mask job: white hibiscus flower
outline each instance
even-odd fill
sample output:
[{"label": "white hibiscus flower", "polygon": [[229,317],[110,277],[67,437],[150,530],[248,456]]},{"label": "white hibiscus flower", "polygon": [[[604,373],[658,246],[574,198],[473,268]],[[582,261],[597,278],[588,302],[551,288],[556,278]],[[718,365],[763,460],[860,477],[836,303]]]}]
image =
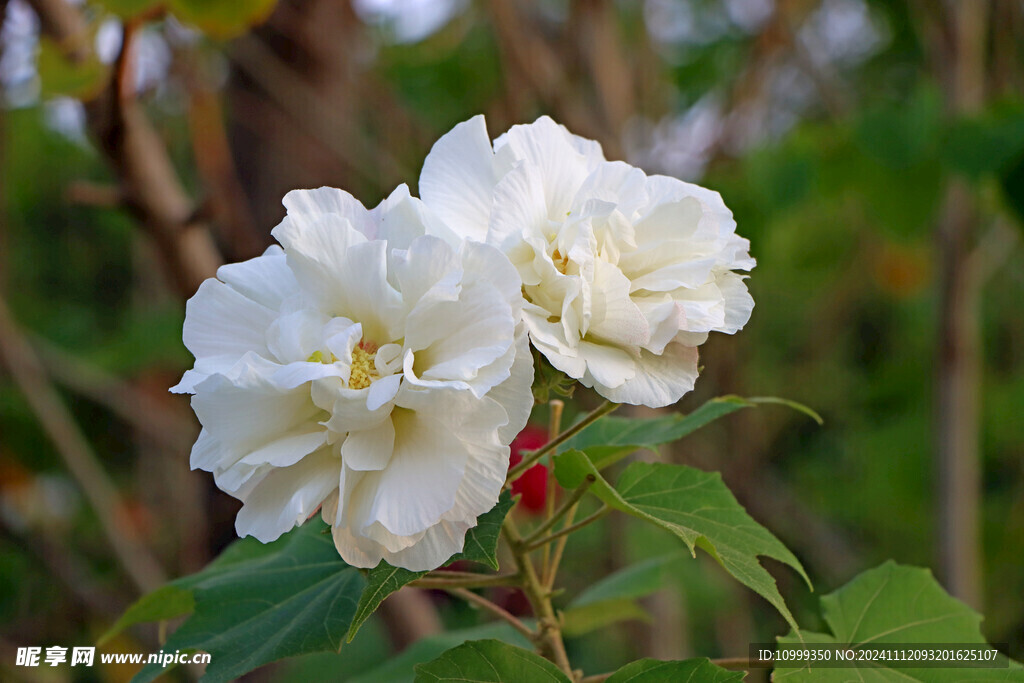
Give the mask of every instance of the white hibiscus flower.
[{"label": "white hibiscus flower", "polygon": [[510,441],[524,425],[531,407],[532,359],[520,320],[521,284],[515,270],[498,250],[482,244],[441,239],[444,230],[402,186],[370,212],[348,194],[331,188],[290,192],[284,200],[288,215],[272,233],[281,245],[250,261],[222,267],[188,302],[183,340],[197,361],[174,391],[193,393],[192,406],[204,426],[191,455],[192,467],[212,471],[219,487],[245,502],[235,521],[238,533],[269,542],[305,520],[320,507],[342,557],[353,566],[374,567],[381,559],[411,570],[433,570],[462,548],[466,531],[496,503],[507,474]]},{"label": "white hibiscus flower", "polygon": [[575,136],[545,116],[528,125],[515,126],[491,144],[482,115],[458,125],[436,143],[424,164],[419,189],[424,202],[460,236],[500,247],[517,268],[523,283],[523,315],[532,343],[554,367],[615,402],[657,407],[672,404],[693,387],[697,374],[697,348],[711,331],[734,333],[747,322],[754,304],[740,275],[732,271],[754,268],[748,241],[737,236],[732,215],[716,192],[669,177],[648,175],[626,163],[605,161],[599,143]]}]

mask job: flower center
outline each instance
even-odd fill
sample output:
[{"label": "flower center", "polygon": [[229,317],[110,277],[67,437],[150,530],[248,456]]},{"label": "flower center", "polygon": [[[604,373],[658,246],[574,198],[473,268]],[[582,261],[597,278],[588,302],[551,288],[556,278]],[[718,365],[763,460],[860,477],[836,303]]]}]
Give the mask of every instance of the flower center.
[{"label": "flower center", "polygon": [[552,254],[552,260],[557,270],[563,274],[566,274],[568,263],[568,256],[561,254],[557,247]]},{"label": "flower center", "polygon": [[368,387],[372,381],[380,376],[375,366],[373,353],[377,352],[374,345],[361,343],[353,349],[350,376],[348,387],[356,390]]}]

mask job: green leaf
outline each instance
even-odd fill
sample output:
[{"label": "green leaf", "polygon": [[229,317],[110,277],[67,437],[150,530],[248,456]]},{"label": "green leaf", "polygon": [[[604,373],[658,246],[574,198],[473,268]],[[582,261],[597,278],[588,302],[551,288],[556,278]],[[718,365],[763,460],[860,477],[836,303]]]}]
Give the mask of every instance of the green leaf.
[{"label": "green leaf", "polygon": [[663,556],[649,559],[616,571],[584,590],[567,606],[563,613],[565,634],[572,636],[579,635],[625,620],[649,620],[649,614],[636,604],[635,600],[658,591],[663,585],[663,580],[670,566],[683,556],[683,552],[675,552]]},{"label": "green leaf", "polygon": [[746,674],[741,671],[730,671],[713,664],[708,658],[695,658],[678,661],[661,661],[653,659],[644,659],[633,662],[623,667],[614,673],[607,679],[606,683],[677,683],[681,682],[724,683],[731,681],[742,681]]},{"label": "green leaf", "polygon": [[417,641],[379,666],[352,680],[348,683],[410,683],[414,677],[413,669],[415,665],[435,659],[448,650],[470,640],[495,639],[525,648],[531,647],[530,642],[505,622],[497,621],[470,628],[448,631]]},{"label": "green leaf", "polygon": [[[508,491],[503,491],[496,506],[478,518],[477,525],[467,532],[463,552],[452,556],[445,565],[462,560],[475,561],[486,565],[495,570],[499,569],[496,553],[501,528],[505,518],[514,503]],[[367,574],[367,585],[360,598],[358,606],[346,636],[346,641],[350,643],[362,625],[372,614],[386,597],[411,582],[425,575],[426,571],[416,572],[392,566],[383,560]]]},{"label": "green leaf", "polygon": [[382,560],[375,568],[370,570],[366,575],[367,583],[359,599],[358,605],[348,629],[346,636],[346,642],[351,642],[362,625],[380,605],[386,597],[408,584],[425,575],[426,571],[415,572],[402,568],[395,567]]},{"label": "green leaf", "polygon": [[144,596],[126,610],[110,629],[99,638],[96,645],[103,645],[127,627],[139,623],[166,620],[190,614],[194,611],[194,597],[192,591],[170,583]]},{"label": "green leaf", "polygon": [[99,0],[98,3],[108,11],[123,19],[130,19],[159,4],[158,0]]},{"label": "green leaf", "polygon": [[570,604],[570,608],[600,603],[606,601],[624,598],[635,599],[654,593],[662,587],[664,578],[669,567],[684,554],[680,551],[642,561],[614,572],[590,586],[578,595]]},{"label": "green leaf", "polygon": [[[347,565],[340,558],[325,525],[318,521],[311,521],[282,538],[250,553],[251,545],[240,547],[193,578],[196,611],[164,644],[164,651],[202,650],[212,655],[203,681],[228,681],[267,663],[287,657],[314,652],[339,650],[366,582],[358,570]],[[151,681],[166,670],[157,665],[144,667],[134,680],[138,682]]]},{"label": "green leaf", "polygon": [[458,682],[474,681],[480,683],[520,683],[525,681],[536,682],[550,681],[560,683],[570,683],[570,679],[554,664],[534,653],[496,640],[480,640],[468,642],[445,652],[435,660],[415,667],[416,683],[429,683],[449,681]]},{"label": "green leaf", "polygon": [[585,454],[579,451],[569,451],[555,458],[555,476],[563,487],[576,488],[589,473],[597,478],[590,490],[609,506],[655,524],[681,538],[694,556],[698,545],[711,555],[734,577],[769,601],[795,630],[799,630],[772,577],[759,562],[759,556],[771,557],[792,567],[810,584],[805,572],[796,557],[767,530],[755,522],[739,504],[717,473],[707,473],[686,466],[639,462],[631,464],[623,473],[616,487],[612,488]]},{"label": "green leaf", "polygon": [[962,119],[954,123],[948,132],[942,150],[944,159],[953,169],[975,179],[990,173],[999,173],[1024,154],[1024,108],[1018,103],[1006,103],[992,108],[978,116]]},{"label": "green leaf", "polygon": [[589,633],[619,622],[632,620],[650,622],[650,614],[632,599],[622,598],[605,600],[600,602],[568,608],[561,614],[563,634],[568,637],[575,637]]},{"label": "green leaf", "polygon": [[267,19],[275,6],[277,0],[171,0],[170,9],[180,19],[197,27],[209,36],[219,39],[229,39],[245,33],[253,26]]},{"label": "green leaf", "polygon": [[572,449],[582,450],[588,454],[598,469],[602,469],[616,462],[626,455],[642,448],[656,450],[657,446],[679,440],[711,422],[741,409],[769,403],[785,405],[810,416],[821,424],[822,420],[813,410],[796,402],[772,397],[744,398],[737,396],[724,396],[709,400],[694,411],[686,415],[677,414],[645,419],[610,416],[602,418],[583,430],[560,447],[560,452]]},{"label": "green leaf", "polygon": [[[803,633],[802,643],[837,643],[853,647],[893,643],[949,643],[986,644],[980,630],[981,616],[969,607],[947,594],[927,569],[902,566],[890,561],[878,567],[862,573],[843,587],[821,599],[824,618],[833,635]],[[899,681],[1024,680],[1024,671],[1013,661],[1008,669],[952,668],[886,668],[884,662],[865,662],[857,671],[856,680]],[[798,668],[779,666],[775,670],[772,680],[838,682],[851,680],[851,668]],[[779,644],[795,644],[802,641],[791,635],[778,638]]]},{"label": "green leaf", "polygon": [[503,523],[514,503],[509,491],[503,491],[496,506],[486,513],[478,518],[477,525],[467,532],[463,552],[452,557],[446,564],[462,560],[474,561],[486,565],[495,571],[499,569],[497,554],[498,541]]},{"label": "green leaf", "polygon": [[70,60],[56,43],[43,36],[39,43],[37,66],[41,84],[41,91],[44,96],[62,95],[83,99],[88,99],[98,94],[105,82],[109,69],[92,54],[79,63]]},{"label": "green leaf", "polygon": [[888,103],[867,112],[856,126],[856,136],[860,145],[868,154],[889,167],[896,169],[905,169],[928,158],[936,146],[939,135],[942,105],[939,93],[933,88],[919,88],[910,98]]}]

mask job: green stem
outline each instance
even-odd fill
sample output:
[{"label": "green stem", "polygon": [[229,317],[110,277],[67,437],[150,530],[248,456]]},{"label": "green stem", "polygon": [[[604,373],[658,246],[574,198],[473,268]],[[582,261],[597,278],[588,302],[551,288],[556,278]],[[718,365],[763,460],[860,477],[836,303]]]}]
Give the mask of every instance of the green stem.
[{"label": "green stem", "polygon": [[537,630],[532,639],[540,654],[555,663],[572,680],[576,680],[565,650],[560,624],[554,612],[549,592],[539,579],[533,564],[511,517],[507,517],[502,528],[502,532],[511,549],[525,595],[530,603],[537,621]]},{"label": "green stem", "polygon": [[566,430],[544,446],[528,455],[517,465],[508,471],[505,487],[510,488],[513,481],[545,455],[553,451],[560,445],[600,418],[618,408],[620,405],[606,401],[602,405],[590,412],[582,420]]},{"label": "green stem", "polygon": [[448,588],[447,592],[480,607],[488,610],[501,618],[526,637],[532,640],[537,634],[516,617],[498,605],[483,597],[464,588]]},{"label": "green stem", "polygon": [[480,575],[476,578],[444,578],[424,577],[413,581],[409,585],[416,588],[437,589],[446,590],[456,588],[475,588],[495,586],[514,586],[520,584],[520,577],[516,574],[505,574],[503,575]]},{"label": "green stem", "polygon": [[594,474],[588,474],[581,485],[572,491],[557,510],[553,512],[547,520],[533,531],[527,537],[523,539],[523,543],[528,546],[541,537],[547,531],[555,525],[559,520],[563,518],[570,509],[575,506],[592,484],[597,480]]},{"label": "green stem", "polygon": [[538,540],[532,542],[525,546],[525,552],[531,552],[546,545],[551,542],[569,534],[602,518],[610,512],[611,508],[606,505],[604,505],[593,514],[574,524],[563,528],[558,531]]}]

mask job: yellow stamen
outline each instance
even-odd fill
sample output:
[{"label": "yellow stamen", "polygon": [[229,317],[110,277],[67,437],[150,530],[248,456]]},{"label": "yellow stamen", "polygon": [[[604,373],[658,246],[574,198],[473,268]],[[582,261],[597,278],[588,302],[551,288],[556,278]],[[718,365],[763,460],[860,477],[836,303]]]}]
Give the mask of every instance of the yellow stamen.
[{"label": "yellow stamen", "polygon": [[353,350],[352,354],[351,371],[348,386],[351,389],[362,389],[368,387],[371,383],[373,379],[380,378],[374,363],[374,356],[364,350],[363,345],[358,345]]}]

